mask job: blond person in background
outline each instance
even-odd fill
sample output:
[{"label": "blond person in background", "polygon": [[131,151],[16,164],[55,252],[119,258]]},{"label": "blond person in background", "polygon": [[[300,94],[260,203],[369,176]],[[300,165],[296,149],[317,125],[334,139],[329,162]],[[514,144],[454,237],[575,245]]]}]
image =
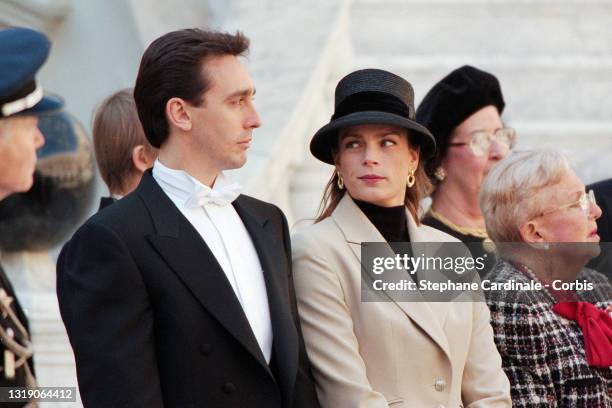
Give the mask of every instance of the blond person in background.
[{"label": "blond person in background", "polygon": [[501,359],[494,345],[488,310],[485,303],[363,302],[361,298],[361,242],[435,242],[458,241],[446,233],[420,224],[417,217],[419,201],[428,184],[422,163],[435,149],[435,142],[429,131],[414,120],[413,89],[407,81],[387,71],[368,69],[351,73],[340,81],[336,89],[335,112],[331,121],[317,132],[311,141],[310,150],[317,159],[336,167],[326,191],[323,211],[315,224],[301,229],[293,238],[293,270],[302,327],[321,405],[326,408],[447,407],[510,407],[509,383],[501,368]]},{"label": "blond person in background", "polygon": [[152,167],[159,151],[147,141],[138,116],[133,95],[133,89],[127,88],[114,93],[102,102],[95,115],[93,125],[93,138],[96,160],[102,178],[109,189],[110,197],[101,197],[99,210],[106,207],[135,189],[140,181],[144,172]]},{"label": "blond person in background", "polygon": [[612,407],[612,319],[609,314],[612,301],[612,287],[605,275],[584,267],[599,251],[596,220],[601,216],[601,210],[596,203],[592,191],[588,191],[561,154],[553,150],[517,152],[500,162],[485,179],[479,196],[488,231],[500,253],[500,259],[488,277],[494,284],[512,282],[523,285],[539,282],[542,289],[486,291],[497,346],[502,357],[503,367],[510,380],[514,407],[594,407],[603,408]]}]

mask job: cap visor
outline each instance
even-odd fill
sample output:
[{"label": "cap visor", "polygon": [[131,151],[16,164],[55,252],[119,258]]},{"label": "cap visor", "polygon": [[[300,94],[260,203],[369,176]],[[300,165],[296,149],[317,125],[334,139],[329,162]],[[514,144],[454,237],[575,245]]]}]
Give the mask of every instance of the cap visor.
[{"label": "cap visor", "polygon": [[56,112],[63,108],[64,102],[62,98],[56,95],[45,95],[37,104],[30,108],[17,113],[16,115],[37,115]]}]

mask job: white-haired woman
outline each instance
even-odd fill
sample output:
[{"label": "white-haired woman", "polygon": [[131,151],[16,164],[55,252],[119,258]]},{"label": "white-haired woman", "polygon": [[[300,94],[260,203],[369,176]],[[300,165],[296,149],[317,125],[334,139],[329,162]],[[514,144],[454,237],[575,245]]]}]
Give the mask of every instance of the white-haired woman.
[{"label": "white-haired woman", "polygon": [[564,156],[553,150],[516,152],[495,166],[483,183],[480,195],[480,201],[489,235],[497,245],[501,259],[488,277],[493,284],[513,283],[515,290],[491,290],[486,292],[497,346],[502,357],[504,370],[510,379],[513,405],[519,407],[612,407],[612,319],[608,313],[612,298],[612,286],[604,275],[584,267],[588,260],[599,253],[596,219],[602,214],[591,191],[586,192],[584,185],[572,170]]}]

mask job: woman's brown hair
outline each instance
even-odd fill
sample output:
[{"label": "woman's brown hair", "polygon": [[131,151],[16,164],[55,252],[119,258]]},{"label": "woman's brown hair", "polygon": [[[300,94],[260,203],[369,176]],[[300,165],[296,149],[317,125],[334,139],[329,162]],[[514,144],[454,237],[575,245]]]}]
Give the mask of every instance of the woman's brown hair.
[{"label": "woman's brown hair", "polygon": [[[421,199],[427,196],[433,187],[424,169],[425,165],[419,154],[419,162],[414,174],[415,182],[412,187],[407,187],[404,203],[410,212],[417,225],[420,225],[418,214]],[[338,174],[335,169],[332,176],[327,184],[321,201],[319,206],[318,215],[314,222],[317,223],[330,216],[346,192],[346,189],[340,189],[338,186]],[[408,133],[408,140],[411,149],[420,149],[412,143],[410,135]],[[338,151],[337,142],[332,148],[334,157],[336,157]]]}]

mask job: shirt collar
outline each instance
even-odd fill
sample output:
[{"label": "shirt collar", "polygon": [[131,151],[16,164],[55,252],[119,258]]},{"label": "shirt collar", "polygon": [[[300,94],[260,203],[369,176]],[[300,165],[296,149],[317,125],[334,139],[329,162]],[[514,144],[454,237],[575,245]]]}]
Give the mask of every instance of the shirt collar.
[{"label": "shirt collar", "polygon": [[[195,192],[203,190],[208,191],[212,189],[205,185],[195,178],[183,170],[172,169],[166,166],[157,159],[154,163],[152,173],[155,179],[160,185],[165,192],[174,196],[181,204],[185,205]],[[219,190],[232,183],[221,171],[213,183],[212,190]]]}]

